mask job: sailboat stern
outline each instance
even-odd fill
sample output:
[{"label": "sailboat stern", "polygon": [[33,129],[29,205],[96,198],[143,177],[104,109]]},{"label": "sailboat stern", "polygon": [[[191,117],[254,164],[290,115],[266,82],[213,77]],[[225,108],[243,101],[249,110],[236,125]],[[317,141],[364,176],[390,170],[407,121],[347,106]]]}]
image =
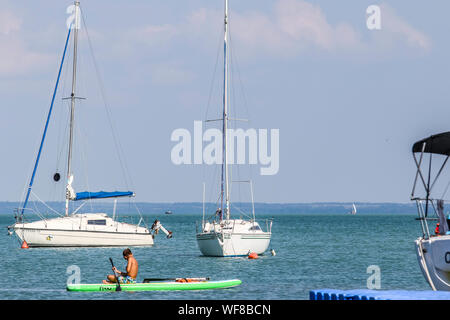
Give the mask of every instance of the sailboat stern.
[{"label": "sailboat stern", "polygon": [[204,233],[202,234],[197,234],[197,241],[199,249],[204,256],[226,257],[241,256],[246,256],[251,252],[257,253],[259,255],[264,254],[268,248],[270,243],[271,233],[266,233],[257,235],[241,234],[235,234],[227,233],[223,234],[213,233],[208,234]]},{"label": "sailboat stern", "polygon": [[260,255],[265,253],[269,246],[271,238],[271,231],[266,232],[262,231],[258,224],[255,222],[243,220],[228,220],[218,224],[213,224],[207,223],[200,234],[198,232],[196,237],[198,246],[204,256],[228,257],[237,256],[247,256],[251,251]]}]

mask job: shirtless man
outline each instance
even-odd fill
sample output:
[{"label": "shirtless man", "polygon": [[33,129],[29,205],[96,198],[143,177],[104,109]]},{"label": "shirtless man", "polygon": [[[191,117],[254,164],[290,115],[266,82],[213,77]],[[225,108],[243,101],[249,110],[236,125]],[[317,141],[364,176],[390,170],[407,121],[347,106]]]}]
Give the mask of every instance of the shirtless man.
[{"label": "shirtless man", "polygon": [[[138,272],[138,262],[134,257],[130,249],[125,249],[123,252],[123,256],[125,260],[127,260],[126,272],[120,272],[115,266],[112,270],[117,274],[117,277],[120,283],[136,283],[136,279]],[[103,283],[116,283],[116,276],[114,275],[108,275],[107,278],[109,280],[103,280]]]}]

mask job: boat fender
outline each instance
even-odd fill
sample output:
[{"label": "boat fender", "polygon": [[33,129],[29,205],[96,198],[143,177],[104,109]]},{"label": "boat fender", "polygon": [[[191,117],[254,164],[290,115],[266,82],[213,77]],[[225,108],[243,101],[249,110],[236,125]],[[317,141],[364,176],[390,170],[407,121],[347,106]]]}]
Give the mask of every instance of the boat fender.
[{"label": "boat fender", "polygon": [[21,246],[22,249],[28,249],[29,247],[26,241],[24,240]]},{"label": "boat fender", "polygon": [[250,254],[249,252],[248,259],[258,259],[258,257],[257,253],[253,252],[251,252]]}]

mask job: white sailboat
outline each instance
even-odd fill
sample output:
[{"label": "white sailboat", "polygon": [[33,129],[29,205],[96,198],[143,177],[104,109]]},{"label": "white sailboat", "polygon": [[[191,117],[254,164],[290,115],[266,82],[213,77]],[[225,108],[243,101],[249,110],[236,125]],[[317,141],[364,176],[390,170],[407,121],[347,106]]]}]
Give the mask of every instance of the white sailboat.
[{"label": "white sailboat", "polygon": [[[204,211],[201,226],[201,230],[197,230],[196,237],[199,249],[203,255],[208,256],[226,257],[233,256],[245,256],[251,253],[263,254],[268,248],[271,238],[272,221],[266,221],[266,231],[263,231],[261,227],[255,219],[254,205],[252,208],[252,218],[247,220],[243,219],[232,219],[230,213],[230,205],[229,166],[227,156],[228,147],[227,136],[227,131],[229,118],[228,109],[228,32],[229,25],[228,12],[228,0],[225,0],[224,29],[224,81],[223,104],[222,128],[223,150],[222,155],[223,159],[220,192],[220,206],[217,210],[212,221],[206,221]],[[251,180],[249,181],[252,194],[252,205],[253,203],[253,192]]]},{"label": "white sailboat", "polygon": [[[21,207],[17,211],[15,223],[7,228],[10,234],[15,233],[21,241],[31,247],[70,247],[111,246],[150,246],[154,244],[154,234],[160,229],[170,237],[172,233],[166,229],[156,220],[152,229],[142,225],[143,221],[142,215],[138,224],[131,224],[120,222],[115,219],[117,199],[121,197],[134,197],[134,192],[130,191],[96,192],[75,192],[73,185],[74,175],[72,168],[75,105],[78,98],[76,94],[77,77],[77,65],[78,33],[80,17],[80,3],[76,0],[74,9],[75,18],[67,36],[63,55],[51,103],[30,182],[26,191],[26,195]],[[32,221],[27,221],[28,214],[23,214],[35,210],[28,207],[34,180],[43,148],[58,86],[71,34],[73,32],[73,54],[72,85],[70,98],[70,117],[67,162],[67,178],[65,204],[65,212],[58,217],[48,219],[39,214],[42,220]],[[114,213],[112,218],[105,213],[78,213],[85,203],[94,199],[105,199],[114,197]],[[82,203],[74,211],[70,212],[69,203]],[[61,178],[58,172],[54,177],[56,182]],[[50,210],[55,211],[47,205]]]},{"label": "white sailboat", "polygon": [[[446,132],[428,137],[415,143],[412,149],[413,156],[417,169],[413,188],[410,199],[416,202],[418,213],[418,220],[420,221],[422,232],[422,236],[415,240],[416,253],[421,270],[430,287],[434,290],[450,291],[450,234],[449,230],[450,222],[450,217],[446,217],[444,213],[444,197],[450,184],[448,184],[443,193],[437,199],[435,196],[440,188],[436,184],[443,171],[450,156],[450,132]],[[442,162],[438,171],[435,177],[431,180],[432,164],[438,160],[442,157]],[[428,176],[422,170],[422,161],[425,154],[429,154],[429,161],[424,165],[428,170]],[[422,182],[424,191],[423,195],[416,196],[416,188],[418,181]],[[430,232],[430,228],[429,223],[437,223],[434,231]],[[420,154],[419,160],[415,155]]]},{"label": "white sailboat", "polygon": [[349,213],[352,215],[356,215],[357,211],[355,204],[353,202],[352,207],[352,211]]}]

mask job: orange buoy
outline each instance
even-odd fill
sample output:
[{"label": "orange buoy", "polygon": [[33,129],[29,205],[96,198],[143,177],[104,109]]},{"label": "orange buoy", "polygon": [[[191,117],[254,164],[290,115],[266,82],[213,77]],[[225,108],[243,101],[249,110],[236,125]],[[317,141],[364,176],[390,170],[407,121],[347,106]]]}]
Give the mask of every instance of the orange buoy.
[{"label": "orange buoy", "polygon": [[29,247],[26,241],[24,240],[21,246],[22,249],[28,249]]},{"label": "orange buoy", "polygon": [[253,252],[251,253],[249,253],[248,258],[251,259],[257,259],[258,257],[257,253]]}]

